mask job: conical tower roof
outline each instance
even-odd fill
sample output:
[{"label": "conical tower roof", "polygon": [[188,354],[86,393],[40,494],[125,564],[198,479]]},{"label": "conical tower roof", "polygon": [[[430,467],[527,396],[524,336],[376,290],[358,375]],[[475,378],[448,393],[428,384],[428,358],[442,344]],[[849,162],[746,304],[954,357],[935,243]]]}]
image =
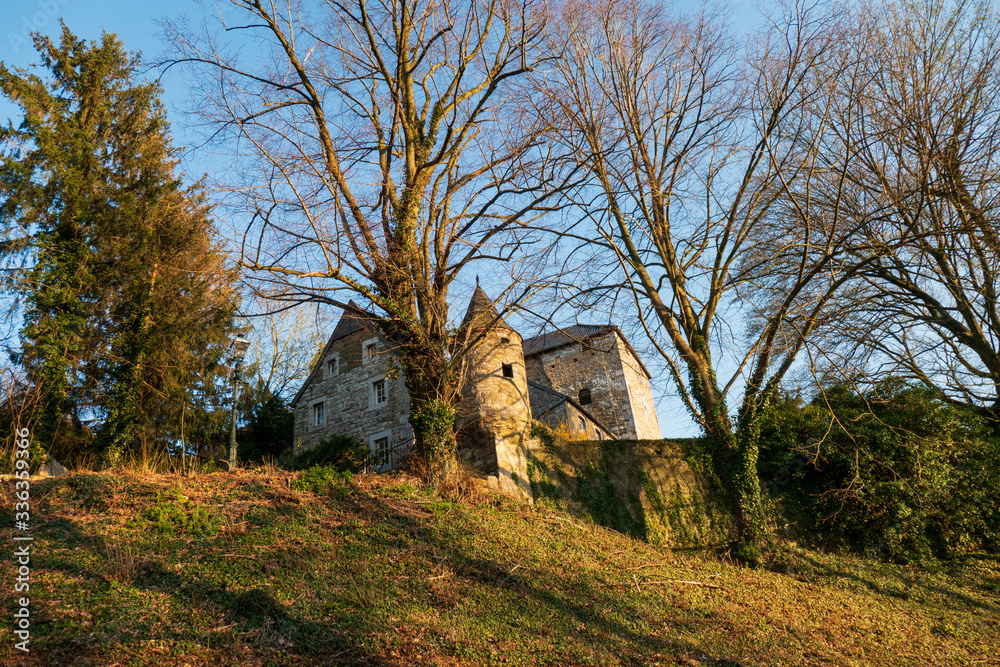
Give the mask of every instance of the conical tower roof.
[{"label": "conical tower roof", "polygon": [[494,326],[499,329],[514,331],[500,316],[492,301],[478,284],[471,299],[465,316],[461,325],[461,330],[473,330],[484,327]]}]

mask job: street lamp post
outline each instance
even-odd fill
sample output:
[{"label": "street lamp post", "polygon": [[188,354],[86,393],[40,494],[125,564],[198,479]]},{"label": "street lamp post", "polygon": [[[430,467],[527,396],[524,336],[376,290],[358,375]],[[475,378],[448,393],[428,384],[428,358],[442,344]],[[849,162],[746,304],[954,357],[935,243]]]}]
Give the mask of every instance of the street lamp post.
[{"label": "street lamp post", "polygon": [[236,466],[237,458],[236,421],[236,414],[238,391],[238,378],[240,366],[246,354],[250,341],[240,337],[232,339],[230,351],[233,362],[232,381],[233,386],[232,399],[231,429],[230,434],[228,458],[228,466],[230,471],[235,470]]}]

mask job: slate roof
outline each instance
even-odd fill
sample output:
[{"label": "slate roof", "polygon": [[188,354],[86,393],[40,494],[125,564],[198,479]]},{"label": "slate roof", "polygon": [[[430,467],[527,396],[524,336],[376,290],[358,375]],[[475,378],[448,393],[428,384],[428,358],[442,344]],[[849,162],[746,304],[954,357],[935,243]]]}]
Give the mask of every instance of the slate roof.
[{"label": "slate roof", "polygon": [[547,332],[534,337],[523,340],[523,351],[525,356],[529,356],[573,342],[579,342],[589,337],[618,329],[612,325],[598,325],[577,324],[551,332]]},{"label": "slate roof", "polygon": [[611,332],[616,332],[648,378],[652,379],[651,375],[638,354],[631,345],[618,326],[612,325],[575,324],[570,326],[523,340],[523,353],[525,358],[535,355],[573,343],[579,343],[591,337]]},{"label": "slate roof", "polygon": [[469,306],[461,324],[460,330],[470,326],[487,326],[496,323],[497,328],[503,328],[514,331],[501,317],[492,301],[478,284],[470,301]]},{"label": "slate roof", "polygon": [[[364,320],[359,317],[356,312],[349,309],[345,309],[328,342],[327,347],[332,342],[366,328]],[[361,310],[359,306],[352,300],[350,300],[348,306],[357,310]]]},{"label": "slate roof", "polygon": [[321,375],[324,361],[330,349],[334,342],[364,329],[373,328],[355,313],[362,309],[351,299],[348,305],[349,309],[344,310],[336,326],[313,369],[289,405],[294,408],[304,392],[317,374]]}]

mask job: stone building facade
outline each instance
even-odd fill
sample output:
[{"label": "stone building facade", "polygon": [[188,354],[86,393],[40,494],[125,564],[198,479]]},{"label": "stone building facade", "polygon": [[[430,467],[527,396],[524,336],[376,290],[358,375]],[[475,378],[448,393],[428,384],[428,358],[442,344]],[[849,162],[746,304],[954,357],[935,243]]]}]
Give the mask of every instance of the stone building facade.
[{"label": "stone building facade", "polygon": [[397,368],[387,341],[371,326],[345,311],[310,375],[292,401],[295,420],[294,441],[296,450],[310,446],[336,435],[347,435],[368,446],[373,456],[375,468],[380,471],[397,468],[411,448],[413,437],[409,421],[409,397],[403,377]]},{"label": "stone building facade", "polygon": [[[461,460],[488,475],[496,476],[500,487],[523,491],[529,489],[526,471],[528,452],[538,444],[530,436],[532,418],[581,440],[660,438],[660,434],[649,382],[651,376],[620,330],[614,326],[577,325],[525,340],[498,315],[489,297],[477,286],[458,334],[472,345],[465,359],[462,400],[457,411],[456,429]],[[399,467],[412,445],[413,434],[408,422],[409,402],[404,380],[386,340],[366,322],[345,311],[309,377],[293,400],[296,448],[308,447],[335,434],[348,436],[368,445],[379,471]]]},{"label": "stone building facade", "polygon": [[456,434],[459,446],[459,454],[464,463],[489,475],[495,475],[501,488],[530,495],[530,484],[527,478],[527,451],[534,446],[530,432],[532,415],[520,335],[503,320],[483,290],[477,286],[457,335],[458,341],[469,349],[464,358],[462,399],[456,412]]},{"label": "stone building facade", "polygon": [[579,324],[525,340],[523,346],[526,369],[529,381],[576,399],[576,406],[587,411],[619,439],[657,439],[661,436],[650,385],[651,375],[620,329],[613,325],[583,325]]}]

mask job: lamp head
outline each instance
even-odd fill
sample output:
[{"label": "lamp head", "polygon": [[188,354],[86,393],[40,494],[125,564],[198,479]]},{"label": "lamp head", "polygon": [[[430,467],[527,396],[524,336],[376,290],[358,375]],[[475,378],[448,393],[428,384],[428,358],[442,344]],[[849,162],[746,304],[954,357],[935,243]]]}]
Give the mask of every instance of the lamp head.
[{"label": "lamp head", "polygon": [[250,341],[241,337],[237,337],[232,340],[231,347],[231,355],[238,363],[243,360],[250,345]]}]

